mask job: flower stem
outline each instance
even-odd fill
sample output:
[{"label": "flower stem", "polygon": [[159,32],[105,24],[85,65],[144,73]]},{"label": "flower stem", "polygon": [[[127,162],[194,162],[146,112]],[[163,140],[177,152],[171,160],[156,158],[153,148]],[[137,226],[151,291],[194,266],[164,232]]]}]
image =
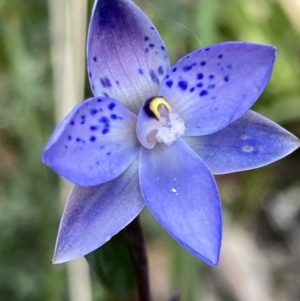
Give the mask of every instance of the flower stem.
[{"label": "flower stem", "polygon": [[137,283],[138,293],[138,301],[151,301],[150,293],[149,280],[148,265],[146,251],[145,243],[143,234],[139,219],[137,216],[127,227],[127,231],[129,238],[130,245],[131,247],[133,260]]}]

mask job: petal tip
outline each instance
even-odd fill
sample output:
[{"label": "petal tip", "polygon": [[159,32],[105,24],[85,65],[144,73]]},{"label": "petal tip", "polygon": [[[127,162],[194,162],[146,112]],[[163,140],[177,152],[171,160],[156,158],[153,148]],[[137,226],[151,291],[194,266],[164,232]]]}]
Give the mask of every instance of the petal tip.
[{"label": "petal tip", "polygon": [[66,261],[60,260],[54,255],[54,256],[51,262],[53,265],[56,264],[64,263]]},{"label": "petal tip", "polygon": [[272,50],[272,53],[276,56],[278,52],[278,48],[276,46],[270,45],[264,45],[270,49],[271,52]]},{"label": "petal tip", "polygon": [[261,51],[265,53],[265,54],[269,59],[269,61],[266,57],[266,61],[267,59],[271,64],[273,68],[273,66],[274,64],[278,54],[278,48],[272,45],[264,44],[260,44],[259,46],[261,47]]},{"label": "petal tip", "polygon": [[69,261],[74,260],[80,257],[83,257],[79,255],[80,256],[74,256],[74,254],[72,255],[69,254],[69,255],[65,253],[66,254],[61,254],[61,252],[54,251],[56,252],[54,253],[53,258],[51,263],[54,264],[58,264],[65,263]]},{"label": "petal tip", "polygon": [[199,253],[193,250],[191,250],[191,253],[195,255],[198,258],[203,261],[207,264],[211,266],[217,266],[219,262],[220,256],[221,244],[216,252],[212,251],[211,254],[202,255]]},{"label": "petal tip", "polygon": [[274,60],[277,58],[278,52],[278,48],[274,46],[269,46],[271,49]]},{"label": "petal tip", "polygon": [[211,266],[217,266],[219,262],[219,255],[221,254],[218,254],[218,256],[212,260],[208,260],[208,258],[205,262]]},{"label": "petal tip", "polygon": [[47,150],[45,147],[41,155],[41,159],[42,163],[48,166],[50,165],[48,159],[47,154]]}]

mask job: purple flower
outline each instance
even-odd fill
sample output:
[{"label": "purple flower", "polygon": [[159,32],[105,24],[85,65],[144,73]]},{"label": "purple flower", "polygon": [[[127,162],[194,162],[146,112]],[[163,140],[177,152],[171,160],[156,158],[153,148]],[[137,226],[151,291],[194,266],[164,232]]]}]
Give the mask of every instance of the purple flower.
[{"label": "purple flower", "polygon": [[210,265],[218,264],[222,235],[222,219],[220,197],[213,174],[222,174],[260,167],[282,158],[300,146],[299,140],[278,125],[249,109],[265,89],[271,75],[277,51],[273,46],[236,42],[217,44],[194,51],[180,60],[171,68],[169,63],[166,46],[148,17],[130,0],[100,0],[95,3],[89,30],[87,50],[90,83],[95,96],[79,104],[56,128],[43,153],[43,161],[61,175],[77,185],[71,193],[63,215],[58,235],[54,259],[55,263],[65,262],[87,254],[102,245],[134,219],[146,204],[154,216],[177,241],[190,252]]}]

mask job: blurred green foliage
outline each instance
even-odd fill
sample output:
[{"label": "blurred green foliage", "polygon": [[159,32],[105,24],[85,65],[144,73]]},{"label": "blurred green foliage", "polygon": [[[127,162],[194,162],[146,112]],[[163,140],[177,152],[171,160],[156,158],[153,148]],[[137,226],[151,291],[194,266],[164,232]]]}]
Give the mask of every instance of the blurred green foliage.
[{"label": "blurred green foliage", "polygon": [[[64,265],[51,266],[50,262],[61,212],[57,176],[40,162],[40,155],[43,147],[54,127],[54,106],[50,59],[48,9],[46,1],[1,0],[0,8],[0,149],[0,301],[35,301],[68,300],[66,288],[66,277]],[[241,40],[272,44],[278,46],[279,54],[271,81],[267,89],[255,107],[257,111],[285,126],[300,137],[300,28],[282,6],[283,1],[271,0],[164,0],[138,0],[137,2],[152,19],[168,46],[172,63],[190,51],[208,44],[229,40]],[[286,188],[299,181],[300,167],[299,151],[289,158],[265,168],[219,179],[224,202],[225,212],[238,227],[250,227],[256,220],[260,212],[264,196]],[[209,268],[178,246],[153,219],[144,211],[143,220],[149,244],[159,240],[163,242],[163,249],[171,264],[171,283],[181,288],[184,301],[200,300],[206,277]],[[235,185],[227,187],[228,181]],[[293,5],[293,1],[287,1],[289,5]]]},{"label": "blurred green foliage", "polygon": [[86,258],[91,268],[94,272],[100,283],[119,300],[127,301],[132,300],[136,286],[135,273],[132,263],[131,252],[127,234],[125,229],[116,235],[107,243],[103,246],[88,254]]}]

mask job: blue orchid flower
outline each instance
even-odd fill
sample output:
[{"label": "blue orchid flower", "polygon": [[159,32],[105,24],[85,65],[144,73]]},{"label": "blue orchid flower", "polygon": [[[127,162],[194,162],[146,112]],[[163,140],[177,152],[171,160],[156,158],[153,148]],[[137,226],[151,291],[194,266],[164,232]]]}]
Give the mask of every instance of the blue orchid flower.
[{"label": "blue orchid flower", "polygon": [[222,237],[222,219],[220,197],[213,174],[222,174],[260,167],[280,159],[298,148],[300,144],[297,138],[273,122],[249,109],[263,92],[270,78],[276,56],[276,49],[272,46],[238,42],[232,42],[217,44],[192,52],[170,67],[166,46],[154,26],[145,14],[131,0],[100,0],[95,2],[89,29],[87,48],[89,78],[94,97],[79,104],[58,125],[44,150],[43,161],[60,175],[76,184],[68,200],[60,225],[53,263],[60,263],[83,256],[101,246],[133,220],[146,204],[153,215],[174,239],[194,255],[211,265],[218,264]]}]

